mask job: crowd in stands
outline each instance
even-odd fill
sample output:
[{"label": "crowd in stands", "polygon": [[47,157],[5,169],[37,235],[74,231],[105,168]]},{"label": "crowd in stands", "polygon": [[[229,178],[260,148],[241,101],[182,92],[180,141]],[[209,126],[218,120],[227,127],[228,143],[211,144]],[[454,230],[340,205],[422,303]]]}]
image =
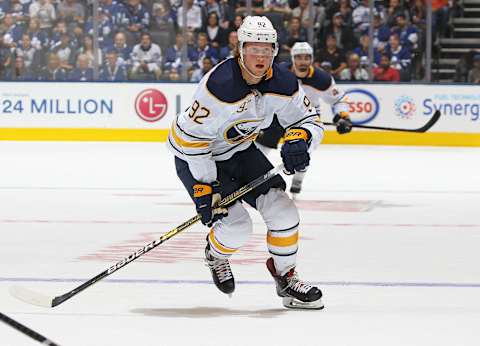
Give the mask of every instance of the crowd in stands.
[{"label": "crowd in stands", "polygon": [[[98,0],[98,15],[94,19],[92,0],[0,0],[0,80],[91,81],[95,79],[94,68],[98,67],[98,80],[111,81],[140,80],[180,80],[186,68],[189,81],[199,81],[215,64],[233,55],[238,41],[236,31],[247,12],[246,0],[186,0],[184,9],[182,0]],[[370,13],[368,0],[313,0],[313,13],[310,13],[309,0],[252,0],[251,6],[252,14],[268,16],[279,33],[279,61],[290,60],[290,48],[298,41],[308,41],[309,31],[313,33],[315,65],[329,71],[339,80],[362,81],[369,79],[368,49],[370,44],[368,34]],[[408,81],[421,78],[425,35],[426,8],[424,0],[375,0],[373,27],[374,46],[373,79],[383,81]],[[449,0],[434,0],[433,22],[438,29],[449,16]],[[95,26],[98,34],[98,55],[96,58],[93,39]],[[187,38],[187,60],[182,60],[183,37]],[[435,34],[444,35],[441,30],[435,30]]]}]

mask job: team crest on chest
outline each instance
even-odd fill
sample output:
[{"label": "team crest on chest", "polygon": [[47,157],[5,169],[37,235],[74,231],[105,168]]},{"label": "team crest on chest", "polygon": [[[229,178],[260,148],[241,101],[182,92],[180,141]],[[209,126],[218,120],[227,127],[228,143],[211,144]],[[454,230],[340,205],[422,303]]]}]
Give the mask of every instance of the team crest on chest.
[{"label": "team crest on chest", "polygon": [[241,120],[236,122],[229,125],[224,132],[224,137],[226,141],[230,144],[238,144],[245,141],[249,140],[253,140],[257,134],[255,132],[258,127],[263,120],[264,119],[255,119],[253,120]]}]

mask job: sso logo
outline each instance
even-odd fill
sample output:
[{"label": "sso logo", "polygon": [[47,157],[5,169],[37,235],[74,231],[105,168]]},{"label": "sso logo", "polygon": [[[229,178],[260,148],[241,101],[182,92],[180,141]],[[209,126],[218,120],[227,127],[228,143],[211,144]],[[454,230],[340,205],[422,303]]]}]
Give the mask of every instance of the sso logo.
[{"label": "sso logo", "polygon": [[415,115],[416,107],[416,105],[414,101],[411,97],[407,96],[400,96],[395,102],[394,106],[395,110],[395,114],[401,118],[405,119],[409,119],[413,116]]},{"label": "sso logo", "polygon": [[135,100],[135,109],[138,116],[144,120],[148,122],[154,122],[160,120],[166,113],[168,109],[168,102],[164,94],[158,90],[154,89],[146,89],[137,96]]},{"label": "sso logo", "polygon": [[366,90],[362,89],[350,89],[345,92],[348,98],[350,117],[354,124],[363,124],[367,123],[371,121],[376,117],[379,112],[379,108],[380,108],[378,100],[374,94]]}]

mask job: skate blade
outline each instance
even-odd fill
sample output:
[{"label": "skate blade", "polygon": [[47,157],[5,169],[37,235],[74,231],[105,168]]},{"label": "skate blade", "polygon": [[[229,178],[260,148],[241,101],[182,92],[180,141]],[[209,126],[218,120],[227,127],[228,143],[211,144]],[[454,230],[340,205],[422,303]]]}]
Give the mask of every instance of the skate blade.
[{"label": "skate blade", "polygon": [[283,297],[282,299],[282,303],[284,307],[291,309],[316,310],[320,310],[324,308],[324,306],[323,302],[319,299],[313,302],[303,302],[291,297]]}]

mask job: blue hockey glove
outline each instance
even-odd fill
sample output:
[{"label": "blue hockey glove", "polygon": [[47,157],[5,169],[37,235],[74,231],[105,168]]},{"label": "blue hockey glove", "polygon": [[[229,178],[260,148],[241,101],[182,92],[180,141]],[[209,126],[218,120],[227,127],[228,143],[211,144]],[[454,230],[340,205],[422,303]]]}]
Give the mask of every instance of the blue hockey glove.
[{"label": "blue hockey glove", "polygon": [[211,228],[214,222],[228,215],[228,210],[225,208],[217,208],[216,205],[220,202],[221,198],[221,192],[220,185],[216,180],[210,184],[206,183],[198,183],[193,186],[193,195],[197,213],[201,214],[201,223]]},{"label": "blue hockey glove", "polygon": [[286,134],[284,138],[284,143],[281,149],[281,155],[285,169],[283,170],[288,174],[292,174],[303,171],[308,167],[310,159],[308,149],[311,138],[311,133],[307,129],[299,128],[291,128]]}]

